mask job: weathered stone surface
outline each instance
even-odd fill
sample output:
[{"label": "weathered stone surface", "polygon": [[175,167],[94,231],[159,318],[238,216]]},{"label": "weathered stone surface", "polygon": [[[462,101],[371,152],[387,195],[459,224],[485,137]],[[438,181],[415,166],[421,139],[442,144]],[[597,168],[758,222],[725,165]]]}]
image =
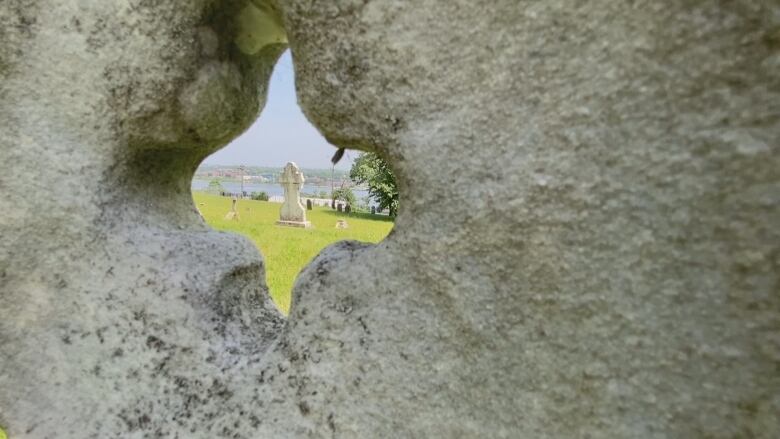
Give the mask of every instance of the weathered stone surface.
[{"label": "weathered stone surface", "polygon": [[776,437],[780,410],[780,295],[778,289],[780,234],[780,74],[780,6],[776,1],[698,2],[462,2],[313,2],[293,0],[284,3],[285,21],[295,61],[299,99],[308,117],[334,144],[378,150],[389,159],[400,181],[401,209],[393,234],[377,246],[342,244],[327,249],[299,276],[286,332],[270,358],[263,395],[283,402],[269,406],[269,422],[260,426],[269,437],[283,432],[342,437],[502,437],[506,438],[617,437]]},{"label": "weathered stone surface", "polygon": [[[207,230],[192,209],[187,179],[202,156],[237,134],[256,111],[256,95],[243,88],[248,83],[262,90],[279,45],[266,46],[251,58],[227,47],[231,27],[208,18],[238,4],[202,2],[125,8],[113,2],[30,5],[15,1],[0,3],[0,162],[18,164],[0,176],[2,315],[0,322],[0,421],[14,438],[32,427],[29,437],[293,437],[774,438],[780,435],[780,296],[778,292],[780,195],[780,8],[775,1],[693,2],[468,2],[462,1],[380,2],[284,0],[280,8],[296,66],[299,98],[308,117],[335,145],[377,150],[388,158],[400,182],[401,207],[393,234],[377,246],[344,242],[328,248],[299,275],[289,320],[283,330],[264,293],[261,259],[244,240]],[[278,19],[253,13],[250,22],[277,23]],[[252,52],[256,45],[240,39],[238,48]]]},{"label": "weathered stone surface", "polygon": [[284,320],[266,294],[262,260],[249,240],[209,229],[198,216],[190,195],[190,180],[199,161],[247,128],[259,112],[273,64],[285,47],[283,37],[262,40],[249,55],[235,48],[236,22],[245,12],[246,3],[229,1],[146,2],[142,1],[1,1],[0,10],[0,276],[0,422],[11,438],[210,437],[253,432],[246,408],[256,404],[232,402],[237,389],[254,387],[257,378],[243,372],[259,359]]}]

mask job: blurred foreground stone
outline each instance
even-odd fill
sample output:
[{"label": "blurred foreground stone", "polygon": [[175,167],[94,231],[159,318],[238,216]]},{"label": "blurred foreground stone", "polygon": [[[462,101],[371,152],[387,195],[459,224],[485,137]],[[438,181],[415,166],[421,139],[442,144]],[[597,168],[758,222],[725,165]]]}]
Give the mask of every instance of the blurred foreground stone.
[{"label": "blurred foreground stone", "polygon": [[[780,7],[775,1],[691,2],[482,2],[278,1],[98,2],[9,0],[0,4],[0,300],[0,423],[12,438],[202,437],[269,438],[331,437],[654,438],[780,437],[780,293],[780,197]],[[299,99],[307,116],[334,145],[378,151],[392,164],[401,188],[401,207],[393,233],[377,246],[345,241],[327,248],[299,275],[287,323],[267,297],[261,256],[247,240],[208,229],[193,207],[188,184],[201,159],[238,135],[258,114],[272,66],[288,41],[295,61]]]}]

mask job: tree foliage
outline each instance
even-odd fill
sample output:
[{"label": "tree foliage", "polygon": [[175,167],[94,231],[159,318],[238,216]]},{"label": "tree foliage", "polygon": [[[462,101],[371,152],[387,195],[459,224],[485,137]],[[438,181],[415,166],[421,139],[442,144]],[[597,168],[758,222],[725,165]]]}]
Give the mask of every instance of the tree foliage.
[{"label": "tree foliage", "polygon": [[397,214],[399,199],[397,184],[393,173],[386,161],[374,153],[361,153],[359,157],[354,162],[350,171],[350,177],[356,184],[368,184],[368,189],[369,197],[378,203],[380,209],[389,209],[390,216],[394,217]]},{"label": "tree foliage", "polygon": [[223,187],[218,179],[212,179],[209,183],[207,188],[206,191],[210,193],[216,194],[220,194],[225,191],[224,187]]},{"label": "tree foliage", "polygon": [[351,205],[355,204],[356,198],[353,192],[350,188],[346,187],[342,187],[334,190],[332,196],[332,200],[340,200],[345,202]]},{"label": "tree foliage", "polygon": [[252,192],[251,197],[251,199],[256,200],[263,201],[267,201],[269,200],[269,196],[266,192],[262,191],[258,192]]}]

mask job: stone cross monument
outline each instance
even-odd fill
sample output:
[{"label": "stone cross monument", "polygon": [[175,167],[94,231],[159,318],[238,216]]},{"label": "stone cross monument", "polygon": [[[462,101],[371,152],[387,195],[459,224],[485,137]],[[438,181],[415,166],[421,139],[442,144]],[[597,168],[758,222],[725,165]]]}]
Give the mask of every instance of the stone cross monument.
[{"label": "stone cross monument", "polygon": [[278,225],[309,228],[312,224],[306,220],[306,211],[301,203],[299,194],[305,180],[303,174],[294,162],[288,162],[283,171],[280,179],[280,183],[284,190],[284,202],[280,211],[280,220],[275,223]]}]

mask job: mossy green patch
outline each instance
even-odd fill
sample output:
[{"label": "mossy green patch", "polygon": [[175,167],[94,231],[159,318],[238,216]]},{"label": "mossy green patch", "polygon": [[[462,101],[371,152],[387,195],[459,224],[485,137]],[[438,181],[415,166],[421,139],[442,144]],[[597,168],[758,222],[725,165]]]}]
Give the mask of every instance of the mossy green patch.
[{"label": "mossy green patch", "polygon": [[[296,277],[306,264],[328,245],[341,240],[354,240],[375,243],[385,238],[393,227],[392,219],[379,215],[338,213],[329,208],[316,207],[311,211],[307,211],[307,218],[314,227],[306,229],[278,226],[274,224],[279,218],[279,211],[281,204],[262,201],[246,200],[239,200],[236,207],[240,217],[238,221],[224,219],[231,207],[231,198],[193,192],[193,200],[209,225],[218,230],[234,232],[248,237],[259,248],[265,259],[266,278],[272,298],[286,314],[290,305],[290,294]],[[335,229],[336,223],[340,218],[346,220],[349,226],[347,229]]]}]

